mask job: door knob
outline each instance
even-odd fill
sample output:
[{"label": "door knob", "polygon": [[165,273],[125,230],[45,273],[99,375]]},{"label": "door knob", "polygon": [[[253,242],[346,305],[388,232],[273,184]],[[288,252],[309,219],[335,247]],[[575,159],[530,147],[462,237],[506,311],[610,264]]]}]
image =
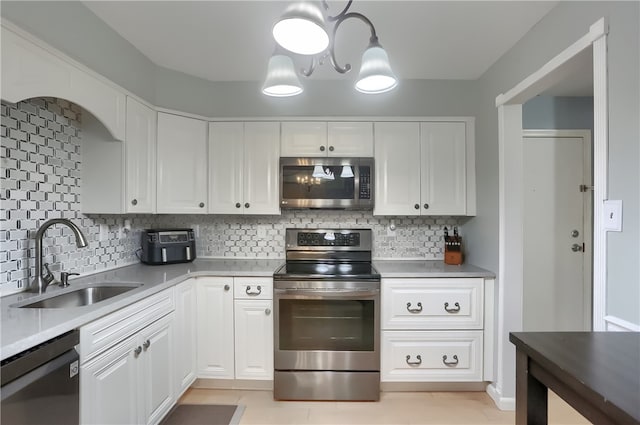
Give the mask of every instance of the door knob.
[{"label": "door knob", "polygon": [[573,252],[578,252],[583,250],[583,249],[582,245],[578,244],[573,244],[571,248]]},{"label": "door knob", "polygon": [[579,231],[574,229],[571,233],[571,237],[576,238],[579,236]]}]

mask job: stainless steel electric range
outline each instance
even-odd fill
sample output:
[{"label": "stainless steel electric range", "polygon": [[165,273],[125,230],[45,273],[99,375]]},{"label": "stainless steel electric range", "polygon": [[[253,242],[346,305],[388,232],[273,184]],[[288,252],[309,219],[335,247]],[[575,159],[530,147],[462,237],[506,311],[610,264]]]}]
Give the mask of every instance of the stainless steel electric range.
[{"label": "stainless steel electric range", "polygon": [[378,400],[380,390],[380,276],[372,265],[372,233],[370,229],[286,229],[286,263],[274,273],[274,368],[274,398],[281,400]]}]

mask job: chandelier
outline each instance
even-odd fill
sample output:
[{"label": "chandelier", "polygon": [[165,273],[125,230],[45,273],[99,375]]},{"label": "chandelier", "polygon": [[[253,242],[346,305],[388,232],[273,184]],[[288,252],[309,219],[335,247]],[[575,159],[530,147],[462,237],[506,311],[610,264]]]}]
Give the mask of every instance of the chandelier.
[{"label": "chandelier", "polygon": [[[375,28],[370,20],[359,12],[349,12],[353,0],[349,0],[345,8],[336,16],[326,16],[316,2],[302,1],[291,4],[284,12],[281,18],[273,27],[273,36],[278,45],[269,61],[266,79],[262,90],[265,95],[280,97],[292,96],[302,93],[303,89],[294,66],[290,53],[302,55],[309,59],[309,67],[299,70],[301,74],[307,77],[312,75],[317,66],[329,62],[338,73],[345,74],[351,70],[351,64],[340,66],[336,59],[334,50],[336,33],[340,25],[348,19],[357,18],[369,26],[371,33],[368,46],[363,55],[359,74],[355,86],[359,92],[370,94],[384,93],[396,87],[399,82],[391,69],[387,53],[379,43]],[[329,7],[326,0],[321,0],[323,10],[328,11]],[[327,22],[334,24],[330,35],[327,29]]]}]

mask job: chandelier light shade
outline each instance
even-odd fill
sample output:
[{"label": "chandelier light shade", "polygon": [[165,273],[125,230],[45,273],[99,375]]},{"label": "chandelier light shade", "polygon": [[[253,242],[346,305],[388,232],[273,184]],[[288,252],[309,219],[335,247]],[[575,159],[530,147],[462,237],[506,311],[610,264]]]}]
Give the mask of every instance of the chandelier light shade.
[{"label": "chandelier light shade", "polygon": [[[369,44],[363,55],[359,74],[355,87],[357,91],[368,94],[384,93],[393,89],[398,85],[398,80],[392,70],[387,53],[379,43],[375,28],[370,20],[361,13],[349,11],[353,0],[349,0],[343,10],[335,16],[325,16],[322,10],[318,7],[317,2],[307,1],[297,1],[288,7],[273,28],[274,39],[282,49],[276,51],[269,63],[269,69],[263,93],[272,96],[291,96],[303,92],[291,59],[284,50],[307,57],[310,62],[308,68],[301,69],[300,73],[307,77],[311,76],[317,66],[329,62],[338,73],[345,74],[353,68],[348,63],[343,66],[338,65],[335,55],[335,42],[337,29],[345,20],[356,18],[368,25],[371,33]],[[274,58],[281,56],[287,57],[285,73],[285,60],[280,58],[276,62],[280,68],[281,78],[286,78],[286,84],[280,81],[272,82],[275,78],[271,71]],[[325,12],[329,8],[327,0],[320,0]],[[331,32],[327,31],[327,23],[334,24]]]},{"label": "chandelier light shade", "polygon": [[288,56],[276,53],[270,58],[267,70],[267,76],[262,91],[265,95],[277,97],[284,97],[297,95],[304,91],[294,67],[292,59]]},{"label": "chandelier light shade", "polygon": [[288,50],[294,53],[305,55],[314,55],[325,51],[329,45],[329,36],[325,28],[325,20],[322,12],[319,7],[315,3],[307,1],[299,1],[289,6],[285,11],[282,17],[274,26],[272,31],[274,38],[279,45]]},{"label": "chandelier light shade", "polygon": [[350,178],[354,177],[353,171],[351,167],[352,166],[344,165],[342,169],[341,176],[343,178]]},{"label": "chandelier light shade", "polygon": [[355,87],[359,92],[370,94],[383,93],[391,90],[396,87],[398,83],[389,63],[388,56],[386,52],[379,44],[375,43],[370,45],[365,51],[363,55],[360,71]]}]

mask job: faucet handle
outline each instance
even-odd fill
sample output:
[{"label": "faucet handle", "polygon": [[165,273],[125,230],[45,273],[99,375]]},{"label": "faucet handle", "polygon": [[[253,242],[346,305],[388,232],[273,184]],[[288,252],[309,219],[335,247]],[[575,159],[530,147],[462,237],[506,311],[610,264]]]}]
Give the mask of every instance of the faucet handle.
[{"label": "faucet handle", "polygon": [[79,273],[73,273],[65,272],[61,272],[60,281],[60,286],[62,287],[66,287],[70,285],[68,282],[68,280],[69,276],[80,275]]},{"label": "faucet handle", "polygon": [[51,271],[48,263],[44,263],[44,265],[43,265],[47,272],[46,275],[42,276],[43,279],[46,284],[50,284],[53,280],[54,282],[55,277]]}]

